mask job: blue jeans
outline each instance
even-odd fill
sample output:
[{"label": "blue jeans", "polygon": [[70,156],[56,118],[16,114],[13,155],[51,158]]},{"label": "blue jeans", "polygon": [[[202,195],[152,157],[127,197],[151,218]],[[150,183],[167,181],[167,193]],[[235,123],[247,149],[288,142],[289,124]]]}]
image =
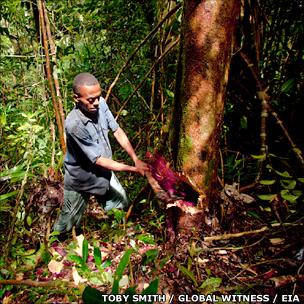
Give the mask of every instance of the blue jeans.
[{"label": "blue jeans", "polygon": [[[53,227],[53,231],[58,231],[62,233],[70,231],[74,225],[79,228],[81,221],[82,217],[85,210],[86,209],[90,194],[86,193],[81,193],[74,191],[64,190],[64,201],[61,212],[58,218]],[[105,211],[108,211],[114,208],[121,209],[128,207],[129,203],[126,193],[124,189],[117,178],[113,172],[112,173],[109,189],[104,196],[96,196],[97,201],[102,204]]]}]

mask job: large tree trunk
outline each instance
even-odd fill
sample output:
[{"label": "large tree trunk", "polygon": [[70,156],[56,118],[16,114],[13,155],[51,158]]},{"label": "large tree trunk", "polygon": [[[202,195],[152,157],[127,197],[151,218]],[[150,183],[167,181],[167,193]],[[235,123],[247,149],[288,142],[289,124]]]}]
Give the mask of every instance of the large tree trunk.
[{"label": "large tree trunk", "polygon": [[192,182],[203,198],[204,208],[208,206],[207,202],[211,200],[213,187],[217,176],[217,158],[219,146],[219,137],[223,116],[225,95],[233,43],[233,36],[238,17],[240,5],[240,0],[184,0],[184,21],[182,31],[182,43],[179,72],[178,72],[174,111],[174,124],[172,142],[175,164]]}]

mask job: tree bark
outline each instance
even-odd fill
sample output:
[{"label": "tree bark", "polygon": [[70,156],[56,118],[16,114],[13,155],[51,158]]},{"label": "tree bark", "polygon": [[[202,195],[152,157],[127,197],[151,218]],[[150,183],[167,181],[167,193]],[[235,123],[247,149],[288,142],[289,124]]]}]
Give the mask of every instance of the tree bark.
[{"label": "tree bark", "polygon": [[217,175],[219,138],[223,117],[225,95],[233,44],[233,36],[239,14],[240,0],[184,0],[184,17],[181,36],[183,41],[181,47],[180,66],[177,77],[177,84],[175,98],[172,140],[172,151],[175,164],[192,182],[196,189],[199,189],[205,207],[209,207],[207,203],[212,197],[212,191]]}]

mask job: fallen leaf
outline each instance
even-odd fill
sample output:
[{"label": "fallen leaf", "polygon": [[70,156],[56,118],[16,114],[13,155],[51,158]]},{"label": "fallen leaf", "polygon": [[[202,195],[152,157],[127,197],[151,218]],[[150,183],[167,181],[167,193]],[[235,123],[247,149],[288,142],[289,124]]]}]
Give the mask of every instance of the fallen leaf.
[{"label": "fallen leaf", "polygon": [[140,282],[137,287],[137,292],[140,293],[149,286],[149,284],[145,282]]},{"label": "fallen leaf", "polygon": [[283,244],[285,241],[285,239],[279,238],[274,238],[270,239],[271,244],[274,245]]},{"label": "fallen leaf", "polygon": [[219,249],[218,254],[222,255],[226,255],[227,253],[227,251],[225,250],[220,250]]},{"label": "fallen leaf", "polygon": [[127,275],[123,275],[119,282],[119,286],[122,287],[127,287],[129,283],[129,279]]},{"label": "fallen leaf", "polygon": [[208,259],[201,259],[199,256],[196,260],[199,265],[200,263],[200,265],[208,263],[210,260]]},{"label": "fallen leaf", "polygon": [[12,294],[8,296],[6,296],[3,298],[3,302],[1,303],[6,304],[12,304],[14,300],[13,299],[13,294]]},{"label": "fallen leaf", "polygon": [[88,281],[86,280],[88,279],[83,279],[79,274],[75,267],[72,268],[72,273],[73,279],[75,283],[76,286],[80,285],[78,284],[80,283]]},{"label": "fallen leaf", "polygon": [[[74,250],[77,254],[78,255],[81,257],[82,257],[82,250],[83,250],[82,248],[84,239],[85,239],[83,234],[79,234],[81,235],[76,236],[77,244],[77,246],[75,250]],[[93,248],[89,243],[88,247],[89,249],[93,249]]]},{"label": "fallen leaf", "polygon": [[48,268],[51,273],[55,273],[58,274],[60,273],[62,269],[64,264],[63,265],[63,261],[57,262],[59,261],[51,260],[48,265]]},{"label": "fallen leaf", "polygon": [[76,249],[75,250],[76,253],[81,257],[82,257],[82,249],[84,238],[83,234],[81,234],[76,237],[77,241],[77,245],[78,245]]},{"label": "fallen leaf", "polygon": [[24,274],[22,273],[17,273],[16,276],[16,280],[19,281],[23,280],[24,276]]}]

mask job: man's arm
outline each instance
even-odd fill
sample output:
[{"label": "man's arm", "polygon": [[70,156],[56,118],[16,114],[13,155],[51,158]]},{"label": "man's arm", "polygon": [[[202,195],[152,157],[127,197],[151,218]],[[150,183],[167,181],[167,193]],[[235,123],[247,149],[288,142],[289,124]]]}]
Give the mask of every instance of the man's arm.
[{"label": "man's arm", "polygon": [[127,165],[123,163],[118,162],[108,158],[100,157],[96,160],[95,164],[99,166],[101,166],[109,170],[116,171],[125,171],[134,172],[138,172],[138,170],[136,167]]},{"label": "man's arm", "polygon": [[114,135],[116,139],[121,146],[128,154],[134,162],[137,170],[137,172],[142,173],[140,174],[144,175],[146,171],[149,171],[149,168],[147,164],[140,160],[138,158],[127,136],[123,130],[119,127],[114,133]]}]

